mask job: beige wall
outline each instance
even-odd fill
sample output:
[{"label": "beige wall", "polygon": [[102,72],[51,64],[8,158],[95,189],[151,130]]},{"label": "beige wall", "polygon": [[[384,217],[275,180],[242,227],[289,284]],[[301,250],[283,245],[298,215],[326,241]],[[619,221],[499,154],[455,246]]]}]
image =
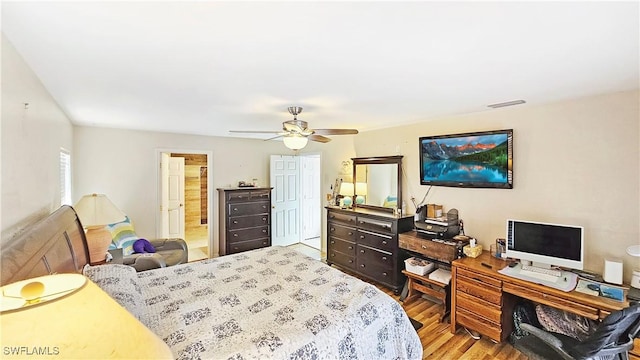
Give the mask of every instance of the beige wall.
[{"label": "beige wall", "polygon": [[[74,198],[78,199],[84,194],[95,192],[107,194],[114,203],[130,216],[135,225],[138,235],[142,237],[156,237],[156,211],[159,207],[157,192],[156,154],[158,149],[169,150],[174,152],[209,151],[213,152],[213,165],[210,169],[214,192],[211,221],[214,231],[214,254],[218,253],[218,204],[216,188],[236,185],[240,179],[250,181],[256,177],[261,185],[269,185],[269,158],[271,154],[294,154],[279,141],[267,141],[191,135],[183,135],[155,132],[112,129],[77,126],[75,130],[74,144],[75,158]],[[323,193],[328,192],[341,168],[341,161],[354,156],[352,136],[334,136],[332,141],[327,144],[310,143],[303,151],[307,153],[320,153],[322,160],[322,185]]]},{"label": "beige wall", "polygon": [[2,34],[2,62],[1,71],[2,79],[1,142],[2,166],[1,179],[2,190],[1,201],[1,224],[2,234],[0,244],[5,244],[18,231],[28,224],[50,213],[60,206],[59,159],[60,148],[64,148],[72,152],[73,129],[70,121],[6,37]]},{"label": "beige wall", "polygon": [[[640,267],[639,259],[625,255],[624,248],[640,241],[640,184],[639,175],[640,161],[638,91],[606,95],[546,105],[526,105],[479,113],[436,119],[417,124],[361,133],[356,136],[335,136],[330,144],[310,144],[304,151],[322,154],[322,190],[325,194],[341,170],[341,162],[355,156],[404,155],[405,181],[404,193],[421,200],[428,188],[419,184],[418,153],[418,136],[509,128],[515,131],[514,189],[508,190],[433,187],[428,201],[459,209],[468,234],[477,237],[486,248],[497,237],[503,237],[505,219],[510,217],[580,225],[585,227],[587,247],[587,268],[601,272],[604,257],[620,257],[625,262],[625,280],[629,280],[632,267]],[[264,184],[268,178],[269,154],[290,154],[280,142],[81,127],[72,127],[68,119],[17,52],[3,35],[2,40],[2,123],[1,131],[2,181],[1,215],[2,245],[21,226],[56,209],[59,205],[58,155],[61,146],[72,151],[74,178],[74,201],[85,193],[104,192],[134,220],[141,236],[155,237],[157,200],[155,159],[157,149],[212,151],[213,155],[213,189],[256,177]],[[212,224],[217,229],[217,200],[214,196]],[[24,102],[29,102],[29,110],[24,109]]]},{"label": "beige wall", "polygon": [[403,156],[405,172],[403,195],[412,213],[415,209],[408,199],[413,195],[419,203],[429,187],[420,185],[418,148],[418,138],[422,136],[514,128],[514,188],[509,190],[433,187],[426,202],[443,204],[446,209],[457,208],[464,222],[467,235],[475,236],[486,249],[497,237],[505,237],[505,223],[507,218],[532,220],[585,226],[586,268],[602,272],[604,257],[616,257],[624,260],[625,279],[629,282],[632,269],[640,267],[639,260],[625,254],[626,247],[640,242],[640,192],[640,141],[638,92],[625,92],[544,105],[524,105],[496,110],[431,120],[417,124],[361,133],[355,139],[356,153],[360,156],[395,155],[397,150]]}]

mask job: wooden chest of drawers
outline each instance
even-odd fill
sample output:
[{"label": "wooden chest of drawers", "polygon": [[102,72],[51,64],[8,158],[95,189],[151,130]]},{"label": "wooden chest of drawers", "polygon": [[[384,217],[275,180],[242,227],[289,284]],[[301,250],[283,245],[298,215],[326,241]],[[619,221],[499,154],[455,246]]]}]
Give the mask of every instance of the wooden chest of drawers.
[{"label": "wooden chest of drawers", "polygon": [[271,204],[271,188],[236,188],[232,189],[218,189],[219,201],[219,255],[226,255],[264,247],[271,246],[270,220]]},{"label": "wooden chest of drawers", "polygon": [[413,216],[397,217],[388,213],[376,212],[369,210],[351,210],[328,207],[327,230],[328,237],[327,246],[327,263],[337,265],[385,285],[398,292],[404,284],[405,278],[400,271],[404,268],[404,258],[400,253],[398,245],[398,233],[410,230],[413,224]]}]

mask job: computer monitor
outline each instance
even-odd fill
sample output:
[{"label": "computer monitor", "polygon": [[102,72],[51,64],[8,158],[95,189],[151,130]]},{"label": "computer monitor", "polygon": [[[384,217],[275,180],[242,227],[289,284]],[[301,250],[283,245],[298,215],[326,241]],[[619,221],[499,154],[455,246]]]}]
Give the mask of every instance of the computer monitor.
[{"label": "computer monitor", "polygon": [[582,270],[584,258],[584,246],[583,227],[577,226],[508,219],[506,224],[507,240],[506,257],[532,261],[534,266],[543,267],[557,266],[567,268]]}]

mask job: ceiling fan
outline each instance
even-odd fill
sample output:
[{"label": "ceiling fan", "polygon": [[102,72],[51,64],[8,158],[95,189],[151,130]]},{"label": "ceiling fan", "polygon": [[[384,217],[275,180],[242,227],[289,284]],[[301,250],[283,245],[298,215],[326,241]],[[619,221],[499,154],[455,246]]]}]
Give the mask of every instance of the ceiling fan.
[{"label": "ceiling fan", "polygon": [[302,112],[303,107],[288,107],[288,112],[293,115],[293,120],[283,122],[283,127],[281,131],[246,131],[230,130],[231,133],[267,133],[276,134],[276,136],[266,140],[270,140],[282,137],[285,144],[289,149],[298,150],[304,148],[309,140],[324,143],[331,141],[331,139],[323,135],[349,135],[358,134],[358,130],[354,129],[310,129],[307,122],[302,120],[297,120],[297,115]]}]

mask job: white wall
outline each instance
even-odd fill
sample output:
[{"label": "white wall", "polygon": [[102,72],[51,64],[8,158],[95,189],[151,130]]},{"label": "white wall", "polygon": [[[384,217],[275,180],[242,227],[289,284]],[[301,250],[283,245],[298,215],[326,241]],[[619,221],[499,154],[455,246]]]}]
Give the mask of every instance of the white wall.
[{"label": "white wall", "polygon": [[15,233],[30,223],[49,214],[60,206],[59,155],[61,147],[73,152],[73,128],[70,121],[6,37],[2,33],[2,77],[1,144],[2,166],[1,183],[2,187],[1,204],[1,222],[2,236],[0,244],[6,244]]},{"label": "white wall", "polygon": [[406,175],[404,179],[403,196],[409,206],[408,211],[415,211],[409,199],[413,195],[419,203],[429,187],[420,185],[418,146],[418,138],[422,136],[514,128],[514,188],[509,190],[432,187],[427,203],[444,204],[445,210],[457,207],[464,222],[467,234],[475,237],[486,248],[499,237],[505,237],[505,222],[507,218],[524,219],[585,226],[586,268],[602,272],[604,257],[616,257],[624,260],[625,281],[629,281],[632,269],[640,267],[639,259],[626,255],[625,250],[630,245],[640,243],[640,175],[640,126],[639,93],[637,91],[612,94],[544,105],[523,105],[472,114],[435,119],[417,124],[361,133],[355,139],[357,156],[395,155],[399,146]]},{"label": "white wall", "polygon": [[[171,149],[178,152],[201,151],[212,151],[213,155],[212,175],[213,189],[221,187],[236,186],[239,180],[251,180],[256,177],[261,185],[269,185],[269,158],[271,154],[294,154],[279,141],[270,141],[176,134],[76,126],[75,131],[75,158],[74,199],[78,199],[83,195],[89,193],[105,193],[121,209],[130,216],[140,237],[156,238],[156,213],[158,208],[156,158],[157,149]],[[322,194],[330,192],[329,188],[339,172],[342,161],[354,156],[352,136],[334,136],[332,141],[326,145],[310,142],[303,152],[320,153],[322,158]],[[211,208],[212,224],[214,231],[214,254],[218,254],[218,205],[217,192],[215,192]]]}]

